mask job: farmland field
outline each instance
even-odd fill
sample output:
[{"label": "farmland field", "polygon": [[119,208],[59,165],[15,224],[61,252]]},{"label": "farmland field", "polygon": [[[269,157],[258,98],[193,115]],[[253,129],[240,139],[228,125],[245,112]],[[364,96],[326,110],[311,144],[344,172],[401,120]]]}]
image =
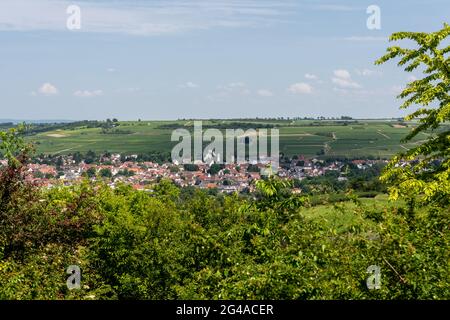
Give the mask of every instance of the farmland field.
[{"label": "farmland field", "polygon": [[[218,127],[219,129],[230,128],[244,128],[271,126],[280,129],[280,151],[288,156],[297,155],[303,155],[308,157],[317,156],[375,157],[388,158],[400,151],[408,149],[416,143],[427,138],[428,134],[422,133],[409,143],[402,143],[401,139],[409,133],[415,124],[411,123],[405,124],[392,120],[359,120],[355,121],[305,120],[243,120],[209,120],[203,121],[204,128]],[[86,152],[90,150],[101,152],[105,151],[123,153],[169,152],[177,142],[171,142],[171,133],[176,128],[185,128],[192,131],[193,127],[193,121],[185,120],[177,121],[137,121],[120,122],[115,126],[121,133],[106,132],[99,128],[87,128],[86,126],[42,132],[29,136],[29,140],[35,142],[38,153],[65,154],[76,152]]]}]

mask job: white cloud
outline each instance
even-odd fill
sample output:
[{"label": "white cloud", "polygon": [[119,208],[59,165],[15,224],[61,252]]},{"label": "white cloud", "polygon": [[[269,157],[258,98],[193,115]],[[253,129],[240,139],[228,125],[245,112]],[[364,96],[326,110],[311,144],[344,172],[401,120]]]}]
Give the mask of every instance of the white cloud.
[{"label": "white cloud", "polygon": [[[59,93],[57,88],[53,85],[50,83],[45,83],[38,89],[38,93],[47,96],[56,95]],[[33,91],[32,94],[35,95],[37,94]]]},{"label": "white cloud", "polygon": [[396,85],[392,86],[390,90],[393,94],[398,95],[405,89],[405,87],[400,85]]},{"label": "white cloud", "polygon": [[247,87],[245,83],[241,82],[233,82],[226,85],[222,85],[217,87],[220,96],[228,96],[233,94],[244,95],[249,95],[251,92]]},{"label": "white cloud", "polygon": [[318,78],[315,74],[311,74],[307,73],[304,75],[306,79],[313,80],[318,80]]},{"label": "white cloud", "polygon": [[296,94],[308,94],[312,93],[313,89],[314,88],[310,85],[306,83],[302,82],[298,83],[296,83],[291,85],[288,89],[289,92]]},{"label": "white cloud", "polygon": [[337,87],[333,88],[333,91],[341,95],[354,98],[360,98],[371,99],[377,97],[388,97],[393,98],[391,97],[396,96],[404,89],[400,86],[393,86],[389,87],[385,87],[365,89],[353,90],[352,89],[340,88]]},{"label": "white cloud", "polygon": [[265,89],[261,89],[257,91],[257,93],[259,96],[266,97],[270,97],[274,96],[273,92],[269,90]]},{"label": "white cloud", "polygon": [[322,11],[353,11],[360,10],[359,8],[351,6],[344,5],[330,4],[320,4],[322,5],[317,5],[313,7],[316,9]]},{"label": "white cloud", "polygon": [[[181,33],[194,30],[202,30],[214,28],[229,28],[265,26],[269,24],[281,22],[287,15],[292,4],[280,2],[274,0],[262,1],[257,0],[235,1],[224,0],[206,1],[166,1],[162,0],[148,1],[139,1],[138,5],[131,6],[128,1],[119,0],[114,2],[98,1],[79,1],[81,12],[81,28],[78,32],[94,32],[121,33],[148,36]],[[66,8],[73,3],[67,0],[1,0],[0,5],[0,30],[17,31],[43,30],[48,31],[67,31],[66,26],[67,15]]]},{"label": "white cloud", "polygon": [[101,90],[95,90],[91,91],[87,90],[78,90],[74,92],[73,95],[77,97],[92,97],[101,96],[103,95],[103,91]]},{"label": "white cloud", "polygon": [[232,82],[234,83],[230,83],[225,87],[232,88],[242,88],[246,86],[245,83],[241,82]]},{"label": "white cloud", "polygon": [[107,68],[106,70],[107,72],[111,72],[112,73],[116,71],[116,69],[114,68]]},{"label": "white cloud", "polygon": [[333,75],[334,73],[334,77],[332,77],[332,82],[341,88],[348,89],[356,89],[361,88],[361,85],[356,82],[352,80],[350,73],[350,72],[344,69],[337,69],[339,70],[334,70]]},{"label": "white cloud", "polygon": [[356,89],[361,88],[361,85],[351,80],[349,80],[338,78],[332,78],[332,82],[342,88],[351,88]]},{"label": "white cloud", "polygon": [[350,75],[349,71],[348,71],[344,69],[338,69],[333,71],[334,76],[339,78],[342,79],[348,80],[351,79],[351,75]]},{"label": "white cloud", "polygon": [[346,41],[361,42],[371,42],[375,41],[388,42],[389,40],[389,38],[380,36],[379,37],[373,36],[349,36],[351,37],[347,37],[341,38]]},{"label": "white cloud", "polygon": [[356,73],[360,76],[368,77],[376,75],[381,75],[381,73],[380,71],[376,71],[368,69],[355,69]]},{"label": "white cloud", "polygon": [[137,87],[129,87],[125,88],[117,89],[116,92],[121,93],[135,93],[141,91],[141,88]]},{"label": "white cloud", "polygon": [[412,82],[416,81],[417,80],[419,79],[415,76],[414,75],[410,75],[407,79],[407,81]]},{"label": "white cloud", "polygon": [[350,92],[346,89],[336,88],[337,87],[333,88],[333,91],[340,94],[345,94],[345,95],[349,93]]},{"label": "white cloud", "polygon": [[181,88],[186,88],[191,89],[198,88],[199,86],[199,85],[195,83],[188,81],[190,82],[187,82],[178,86]]}]

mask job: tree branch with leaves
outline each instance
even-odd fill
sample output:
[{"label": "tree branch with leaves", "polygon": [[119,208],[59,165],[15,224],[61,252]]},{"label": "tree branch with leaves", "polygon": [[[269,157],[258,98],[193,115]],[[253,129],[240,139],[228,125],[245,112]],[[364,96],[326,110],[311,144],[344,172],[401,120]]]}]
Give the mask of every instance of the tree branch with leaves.
[{"label": "tree branch with leaves", "polygon": [[450,27],[447,23],[442,29],[433,33],[417,32],[399,32],[391,35],[390,41],[411,40],[417,45],[414,49],[397,46],[388,47],[386,54],[374,63],[379,65],[391,60],[399,58],[398,66],[403,67],[406,72],[411,72],[418,69],[423,72],[424,77],[409,83],[397,98],[404,99],[401,109],[416,107],[417,109],[408,115],[404,120],[411,121],[417,121],[417,125],[412,130],[401,142],[408,142],[422,133],[428,136],[424,141],[418,143],[407,151],[400,153],[392,159],[381,176],[381,180],[389,184],[390,198],[394,200],[400,197],[405,198],[411,203],[433,203],[446,206],[450,204],[450,128],[449,124],[450,116],[450,97],[448,93],[450,86],[450,46],[444,46],[443,41],[450,35]]}]

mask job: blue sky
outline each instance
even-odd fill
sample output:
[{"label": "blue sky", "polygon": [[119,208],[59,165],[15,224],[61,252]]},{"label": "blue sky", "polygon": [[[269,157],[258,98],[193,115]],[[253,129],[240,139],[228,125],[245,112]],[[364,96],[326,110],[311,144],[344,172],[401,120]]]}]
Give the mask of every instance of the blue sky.
[{"label": "blue sky", "polygon": [[[399,102],[395,97],[404,84],[420,74],[407,74],[393,63],[375,67],[373,62],[385,52],[390,34],[397,31],[436,31],[450,18],[450,4],[447,0],[349,1],[317,0],[175,0],[135,1],[127,0],[101,1],[1,0],[0,5],[0,118],[29,119],[102,119],[114,117],[124,120],[142,119],[213,118],[285,116],[313,116],[396,117],[406,114],[398,109]],[[68,30],[66,9],[73,3],[81,8],[81,30]],[[368,6],[374,4],[381,8],[381,30],[369,30],[366,25]]]}]

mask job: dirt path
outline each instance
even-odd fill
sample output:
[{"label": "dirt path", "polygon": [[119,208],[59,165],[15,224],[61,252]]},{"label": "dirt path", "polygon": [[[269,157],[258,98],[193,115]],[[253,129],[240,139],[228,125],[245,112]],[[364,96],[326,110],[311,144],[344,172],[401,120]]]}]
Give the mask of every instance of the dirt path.
[{"label": "dirt path", "polygon": [[390,140],[392,138],[383,133],[379,130],[378,129],[377,133]]}]

